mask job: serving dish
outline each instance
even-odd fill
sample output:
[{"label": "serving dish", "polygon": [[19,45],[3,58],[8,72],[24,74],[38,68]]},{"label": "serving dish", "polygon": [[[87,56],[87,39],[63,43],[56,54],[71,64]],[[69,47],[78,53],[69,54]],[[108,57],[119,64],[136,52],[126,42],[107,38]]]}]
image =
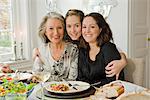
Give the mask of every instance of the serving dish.
[{"label": "serving dish", "polygon": [[1,99],[3,97],[13,96],[11,97],[23,95],[25,96],[29,96],[33,90],[35,85],[37,85],[35,83],[25,84],[27,83],[20,82],[8,81],[3,82],[5,83],[0,84],[0,95]]}]

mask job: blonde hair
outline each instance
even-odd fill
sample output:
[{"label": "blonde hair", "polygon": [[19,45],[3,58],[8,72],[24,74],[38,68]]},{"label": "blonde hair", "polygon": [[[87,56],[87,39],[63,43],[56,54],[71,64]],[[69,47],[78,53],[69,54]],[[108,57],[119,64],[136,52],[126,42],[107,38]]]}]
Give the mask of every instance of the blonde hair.
[{"label": "blonde hair", "polygon": [[38,33],[40,38],[45,42],[43,43],[47,43],[50,42],[50,41],[45,34],[46,32],[46,23],[48,19],[57,19],[61,21],[63,25],[64,29],[64,32],[66,32],[65,29],[65,21],[64,17],[60,14],[56,12],[50,12],[46,14],[43,18],[41,23],[39,27]]}]

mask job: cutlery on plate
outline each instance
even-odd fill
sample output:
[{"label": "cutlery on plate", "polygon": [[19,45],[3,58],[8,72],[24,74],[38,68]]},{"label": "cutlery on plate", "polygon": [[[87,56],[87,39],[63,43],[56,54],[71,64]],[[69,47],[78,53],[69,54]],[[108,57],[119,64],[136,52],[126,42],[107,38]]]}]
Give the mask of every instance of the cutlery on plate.
[{"label": "cutlery on plate", "polygon": [[64,79],[61,79],[65,82],[71,87],[76,90],[79,90],[75,87],[73,86],[75,85],[73,85]]},{"label": "cutlery on plate", "polygon": [[85,85],[74,84],[73,86],[92,86],[99,85],[101,82],[102,81],[94,83],[93,84]]},{"label": "cutlery on plate", "polygon": [[89,85],[93,86],[98,85],[102,82],[101,81],[97,82]]}]

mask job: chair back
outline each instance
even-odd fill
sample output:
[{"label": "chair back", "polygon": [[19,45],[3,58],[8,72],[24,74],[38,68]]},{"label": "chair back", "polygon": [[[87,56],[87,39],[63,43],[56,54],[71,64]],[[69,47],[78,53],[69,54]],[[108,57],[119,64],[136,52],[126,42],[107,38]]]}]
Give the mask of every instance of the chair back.
[{"label": "chair back", "polygon": [[133,83],[138,85],[143,86],[143,82],[144,78],[143,80],[144,76],[144,62],[143,58],[128,58],[127,61],[128,63],[126,67],[124,68],[125,80]]}]

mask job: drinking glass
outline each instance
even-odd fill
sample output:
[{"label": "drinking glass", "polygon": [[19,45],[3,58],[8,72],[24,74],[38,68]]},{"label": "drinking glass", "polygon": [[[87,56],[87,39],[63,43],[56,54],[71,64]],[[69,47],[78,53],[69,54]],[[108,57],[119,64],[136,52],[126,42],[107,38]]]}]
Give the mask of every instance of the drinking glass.
[{"label": "drinking glass", "polygon": [[41,72],[34,72],[33,75],[34,75],[40,79],[39,82],[39,83],[41,87],[41,99],[44,100],[44,86],[45,82],[49,79],[50,75],[50,73],[45,71]]}]

